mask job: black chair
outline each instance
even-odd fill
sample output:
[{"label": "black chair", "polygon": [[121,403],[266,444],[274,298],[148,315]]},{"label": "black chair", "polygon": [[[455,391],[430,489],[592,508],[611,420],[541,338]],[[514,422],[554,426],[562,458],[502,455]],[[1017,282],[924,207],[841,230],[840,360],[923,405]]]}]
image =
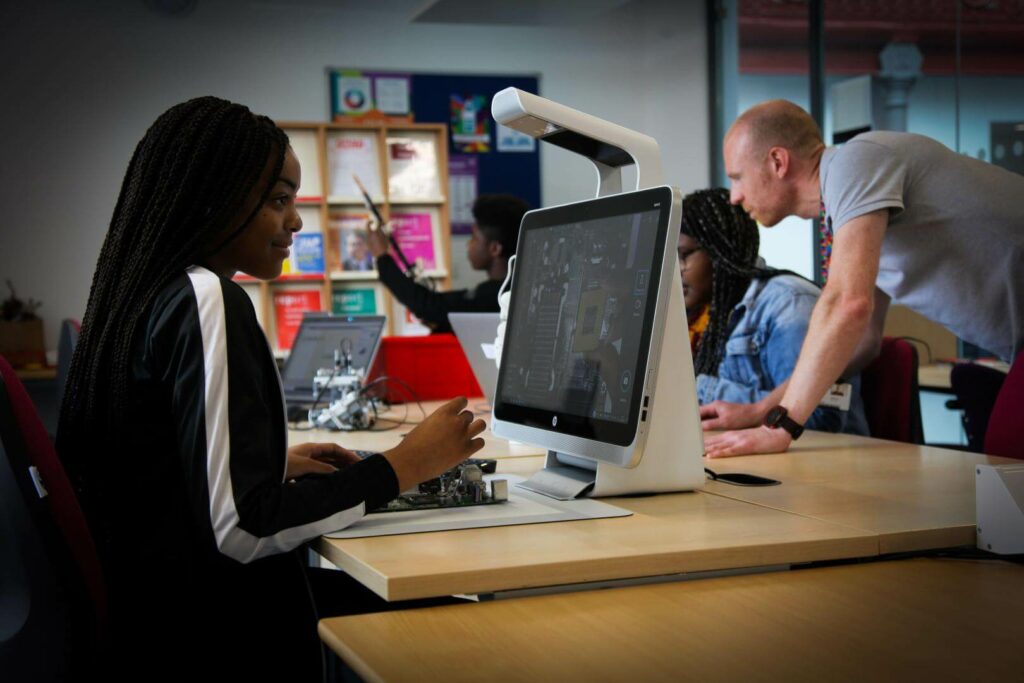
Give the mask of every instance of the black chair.
[{"label": "black chair", "polygon": [[990,417],[997,397],[1007,375],[990,367],[974,363],[962,363],[954,366],[951,371],[951,388],[957,398],[945,404],[948,409],[962,410],[962,422],[968,441],[967,450],[980,453],[984,451],[984,444]]}]

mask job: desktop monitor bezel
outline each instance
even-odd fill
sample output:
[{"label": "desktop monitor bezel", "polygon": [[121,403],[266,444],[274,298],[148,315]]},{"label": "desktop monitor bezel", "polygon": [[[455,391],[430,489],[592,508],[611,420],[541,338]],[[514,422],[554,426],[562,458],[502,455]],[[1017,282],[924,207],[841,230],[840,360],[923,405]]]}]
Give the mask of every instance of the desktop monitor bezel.
[{"label": "desktop monitor bezel", "polygon": [[[655,210],[659,211],[655,248],[651,257],[647,299],[643,317],[628,418],[624,423],[580,416],[558,411],[508,402],[502,396],[509,365],[502,361],[493,403],[493,413],[496,420],[511,426],[538,430],[567,443],[596,443],[612,447],[602,458],[627,467],[632,460],[631,447],[635,444],[644,409],[643,402],[648,386],[648,370],[656,364],[656,355],[661,339],[651,339],[660,323],[657,314],[663,295],[667,249],[675,256],[676,244],[666,244],[672,227],[674,193],[671,187],[664,186],[614,195],[530,212],[525,215],[520,230],[510,306],[503,344],[503,361],[517,333],[516,300],[523,288],[530,285],[516,275],[523,272],[524,247],[532,232],[550,227],[616,216],[626,216]],[[591,454],[595,451],[590,448],[580,448]]]}]

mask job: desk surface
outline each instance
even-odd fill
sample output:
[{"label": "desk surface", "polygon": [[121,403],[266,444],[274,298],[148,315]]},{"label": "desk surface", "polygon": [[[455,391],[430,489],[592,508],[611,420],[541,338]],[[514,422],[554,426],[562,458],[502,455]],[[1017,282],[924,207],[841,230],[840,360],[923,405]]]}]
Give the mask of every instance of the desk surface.
[{"label": "desk surface", "polygon": [[[635,512],[624,518],[358,539],[320,539],[319,550],[325,557],[388,600],[492,592],[597,581],[874,556],[887,553],[974,545],[974,463],[1006,461],[998,458],[843,435],[808,433],[789,454],[714,460],[708,464],[719,471],[746,471],[782,479],[782,487],[744,488],[710,482],[703,492],[607,499],[611,503]],[[543,464],[535,448],[509,445],[492,436],[488,438],[488,453],[500,458],[498,471],[528,475]],[[334,438],[353,448],[365,448],[368,439],[397,438],[400,431],[379,434],[306,432],[296,435],[302,440]]]},{"label": "desk surface", "polygon": [[1015,463],[1009,459],[853,436],[808,432],[786,454],[737,457],[709,461],[708,466],[718,472],[748,472],[782,480],[782,486],[754,488],[707,482],[706,492],[809,517],[877,534],[880,553],[905,552],[975,544],[975,464]]},{"label": "desk surface", "polygon": [[[920,365],[918,371],[918,384],[921,389],[945,392],[951,391],[951,373],[953,365],[949,363],[938,363],[927,365]],[[982,364],[1005,373],[1009,372],[1009,364],[998,361],[984,361]]]},{"label": "desk surface", "polygon": [[995,561],[920,559],[719,578],[321,620],[320,636],[367,681],[501,681],[732,680],[1015,680],[1024,668],[1024,654],[1020,647],[1020,615],[1024,613],[1024,567]]}]

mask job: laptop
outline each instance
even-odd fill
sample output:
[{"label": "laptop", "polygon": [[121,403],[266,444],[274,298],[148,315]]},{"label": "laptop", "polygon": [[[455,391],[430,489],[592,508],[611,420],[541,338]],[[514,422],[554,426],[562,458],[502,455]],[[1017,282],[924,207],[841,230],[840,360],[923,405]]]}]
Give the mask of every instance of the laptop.
[{"label": "laptop", "polygon": [[380,345],[386,317],[380,316],[307,316],[303,319],[281,373],[285,400],[289,407],[309,406],[314,400],[312,381],[319,368],[333,368],[335,350],[341,349],[343,344],[350,349],[353,367],[369,373]]},{"label": "laptop", "polygon": [[488,401],[493,400],[498,378],[498,369],[494,345],[499,318],[499,313],[448,313],[448,319],[468,360],[476,378]]}]

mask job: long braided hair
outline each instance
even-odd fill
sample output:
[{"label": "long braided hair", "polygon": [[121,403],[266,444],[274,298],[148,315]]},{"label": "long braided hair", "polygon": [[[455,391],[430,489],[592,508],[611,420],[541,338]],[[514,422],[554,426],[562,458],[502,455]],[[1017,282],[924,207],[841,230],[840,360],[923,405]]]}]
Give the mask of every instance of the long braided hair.
[{"label": "long braided hair", "polygon": [[[58,450],[81,495],[111,433],[115,434],[125,413],[130,354],[139,323],[157,294],[174,278],[226,246],[245,229],[260,210],[281,170],[289,139],[268,117],[255,115],[242,105],[209,96],[193,99],[168,109],[148,130],[133,153],[97,263],[80,334],[70,368],[60,414]],[[257,189],[260,201],[245,215]]]},{"label": "long braided hair", "polygon": [[757,224],[742,207],[730,204],[728,190],[715,188],[697,191],[686,196],[683,201],[681,232],[693,238],[709,256],[712,266],[712,293],[708,326],[698,345],[695,369],[696,374],[716,375],[730,331],[729,324],[733,309],[742,300],[753,278],[770,278],[788,271],[757,267],[759,236]]}]

